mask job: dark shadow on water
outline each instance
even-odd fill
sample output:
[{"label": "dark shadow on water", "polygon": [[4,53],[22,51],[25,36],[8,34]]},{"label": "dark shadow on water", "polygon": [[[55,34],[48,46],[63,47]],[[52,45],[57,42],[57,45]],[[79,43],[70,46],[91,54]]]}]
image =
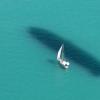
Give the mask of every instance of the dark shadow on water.
[{"label": "dark shadow on water", "polygon": [[47,59],[48,62],[55,65],[56,63],[57,65],[57,61],[52,59]]},{"label": "dark shadow on water", "polygon": [[65,69],[64,66],[63,66],[58,62],[57,61],[52,59],[48,59],[47,61],[51,64],[61,67],[63,69]]},{"label": "dark shadow on water", "polygon": [[66,40],[57,35],[56,35],[52,32],[41,28],[33,27],[29,27],[28,29],[28,33],[32,35],[31,36],[35,39],[36,39],[46,46],[51,49],[57,53],[58,50],[62,43],[64,43],[65,49],[65,55],[68,59],[73,61],[78,64],[89,71],[87,72],[91,72],[93,75],[98,76],[100,76],[100,61],[92,56],[92,55],[85,51],[80,48],[76,45],[70,41],[66,39]]}]

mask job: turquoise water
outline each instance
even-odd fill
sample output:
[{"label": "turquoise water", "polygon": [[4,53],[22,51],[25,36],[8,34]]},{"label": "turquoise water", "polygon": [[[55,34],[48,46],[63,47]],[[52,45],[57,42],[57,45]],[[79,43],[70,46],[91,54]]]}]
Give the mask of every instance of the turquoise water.
[{"label": "turquoise water", "polygon": [[[94,66],[92,70],[91,65],[100,65],[95,63],[100,63],[100,43],[99,45],[100,37],[100,7],[99,5],[100,1],[98,0],[93,1],[87,0],[82,1],[78,0],[75,1],[73,0],[68,1],[64,0],[49,0],[51,1],[43,0],[1,0],[0,3],[0,99],[3,100],[61,100],[93,100],[100,99],[100,72],[98,67]],[[53,44],[49,44],[47,40],[44,38],[45,42],[39,38],[37,39],[34,35],[34,30],[38,28],[37,33],[41,32],[40,33],[42,38],[46,36],[43,32],[47,29],[50,34],[55,34],[54,39],[58,37],[64,40],[64,43],[69,45],[70,48],[64,51],[69,51],[69,53],[72,54],[70,51],[73,51],[73,55],[72,56],[68,54],[69,56],[68,58],[70,62],[70,68],[67,70],[62,69],[56,62],[56,54],[55,50],[52,46],[60,44],[57,42]],[[33,37],[29,31],[30,27],[33,27]],[[82,64],[82,57],[86,59],[86,64]],[[94,70],[98,72],[98,75],[92,71]],[[59,49],[59,45],[57,48]],[[87,59],[88,57],[89,55],[89,59]]]}]

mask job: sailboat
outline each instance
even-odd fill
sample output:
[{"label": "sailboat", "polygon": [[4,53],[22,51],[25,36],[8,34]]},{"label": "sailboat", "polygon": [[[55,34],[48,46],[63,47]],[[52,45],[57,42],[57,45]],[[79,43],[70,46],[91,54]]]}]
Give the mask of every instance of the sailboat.
[{"label": "sailboat", "polygon": [[65,60],[64,55],[64,45],[63,43],[58,51],[57,56],[57,60],[64,68],[68,68],[69,66],[69,62]]}]

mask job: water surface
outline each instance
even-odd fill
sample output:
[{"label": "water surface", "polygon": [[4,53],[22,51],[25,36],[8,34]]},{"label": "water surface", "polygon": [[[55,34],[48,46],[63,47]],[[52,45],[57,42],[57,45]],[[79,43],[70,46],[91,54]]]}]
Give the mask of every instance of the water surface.
[{"label": "water surface", "polygon": [[[3,100],[42,100],[40,99],[47,100],[59,100],[63,99],[74,100],[91,100],[100,99],[100,94],[99,96],[100,88],[100,68],[99,64],[100,60],[100,46],[99,42],[100,32],[100,11],[99,0],[94,1],[84,0],[85,1],[75,0],[77,1],[72,0],[68,1],[64,0],[52,0],[48,1],[44,0],[16,0],[18,1],[13,0],[7,1],[9,0],[1,0],[0,3],[0,62],[0,99]],[[70,68],[67,70],[62,69],[56,62],[56,53],[60,46],[63,41],[65,45],[65,49],[66,57],[70,62]],[[29,29],[33,29],[32,30],[31,35]],[[39,36],[38,34],[42,34]]]}]

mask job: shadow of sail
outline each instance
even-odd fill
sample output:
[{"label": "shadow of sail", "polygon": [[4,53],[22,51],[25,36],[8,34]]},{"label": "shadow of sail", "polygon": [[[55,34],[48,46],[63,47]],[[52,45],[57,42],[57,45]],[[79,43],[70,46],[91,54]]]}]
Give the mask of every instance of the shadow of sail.
[{"label": "shadow of sail", "polygon": [[65,57],[66,57],[70,60],[71,60],[80,65],[84,68],[88,70],[89,73],[90,71],[93,75],[98,76],[100,76],[100,61],[92,56],[92,55],[85,51],[80,48],[68,40],[66,40],[57,35],[56,35],[52,32],[41,28],[35,27],[29,27],[28,29],[28,33],[31,34],[32,37],[38,40],[43,44],[49,48],[55,51],[56,52],[58,52],[58,50],[62,43],[64,43],[65,53]]}]

